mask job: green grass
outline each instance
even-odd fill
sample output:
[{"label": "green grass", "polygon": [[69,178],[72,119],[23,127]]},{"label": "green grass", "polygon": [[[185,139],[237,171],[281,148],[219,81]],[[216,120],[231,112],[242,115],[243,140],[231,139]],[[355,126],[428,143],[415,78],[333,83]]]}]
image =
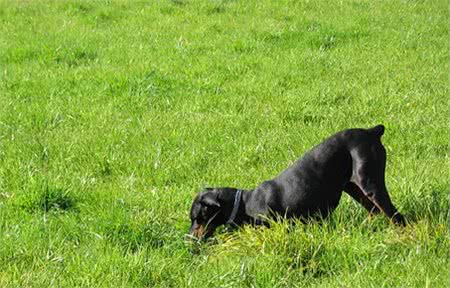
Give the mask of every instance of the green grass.
[{"label": "green grass", "polygon": [[[174,0],[170,1],[20,1],[0,0],[0,287],[8,287],[330,287],[449,287],[448,187],[448,3],[444,1],[383,1],[379,0],[309,1]],[[344,195],[335,214],[321,224],[277,223],[270,229],[247,228],[235,233],[220,233],[214,242],[201,245],[184,243],[183,238],[189,227],[188,213],[193,196],[205,186],[227,186],[251,188],[273,177],[326,136],[347,127],[368,127],[382,122],[387,128],[383,141],[388,151],[387,184],[394,203],[411,223],[405,228],[394,227],[383,217],[368,218],[364,209]]]}]

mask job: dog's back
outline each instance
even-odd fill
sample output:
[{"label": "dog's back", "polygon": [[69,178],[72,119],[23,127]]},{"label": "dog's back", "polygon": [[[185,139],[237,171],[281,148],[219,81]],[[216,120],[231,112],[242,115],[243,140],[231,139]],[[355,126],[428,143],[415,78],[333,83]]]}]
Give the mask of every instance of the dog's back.
[{"label": "dog's back", "polygon": [[318,212],[325,216],[338,205],[344,186],[352,179],[354,162],[352,151],[358,147],[368,147],[381,145],[380,138],[384,132],[384,126],[379,125],[372,128],[366,129],[349,129],[341,131],[329,137],[306,153],[302,157],[273,180],[265,182],[258,187],[259,193],[266,193],[267,198],[277,200],[269,202],[277,203],[274,207],[269,207],[270,210],[289,216],[293,216],[297,217],[310,215]]}]

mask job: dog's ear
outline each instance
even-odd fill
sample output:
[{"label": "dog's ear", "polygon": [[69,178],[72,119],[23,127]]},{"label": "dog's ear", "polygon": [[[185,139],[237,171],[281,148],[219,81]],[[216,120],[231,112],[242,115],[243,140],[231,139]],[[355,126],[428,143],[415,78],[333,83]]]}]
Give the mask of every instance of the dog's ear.
[{"label": "dog's ear", "polygon": [[220,204],[218,200],[217,193],[213,193],[209,192],[211,193],[205,193],[202,198],[201,201],[203,203],[208,206],[212,206],[215,207],[220,208]]}]

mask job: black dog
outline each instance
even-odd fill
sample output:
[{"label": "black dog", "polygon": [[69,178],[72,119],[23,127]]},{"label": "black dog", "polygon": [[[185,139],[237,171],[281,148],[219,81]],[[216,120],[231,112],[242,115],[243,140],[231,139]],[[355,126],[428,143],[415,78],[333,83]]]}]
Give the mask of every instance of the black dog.
[{"label": "black dog", "polygon": [[385,175],[386,153],[380,139],[384,132],[384,126],[379,125],[369,129],[350,129],[342,131],[328,138],[308,152],[304,156],[274,179],[264,182],[254,190],[241,190],[233,188],[209,188],[198,194],[193,202],[190,215],[192,223],[190,230],[190,235],[199,239],[211,236],[217,227],[224,224],[242,225],[247,223],[254,224],[264,224],[268,217],[281,216],[304,219],[317,214],[324,218],[337,207],[343,190],[367,209],[372,214],[382,212],[396,224],[405,225],[404,217],[399,213],[390,200],[385,184]]}]

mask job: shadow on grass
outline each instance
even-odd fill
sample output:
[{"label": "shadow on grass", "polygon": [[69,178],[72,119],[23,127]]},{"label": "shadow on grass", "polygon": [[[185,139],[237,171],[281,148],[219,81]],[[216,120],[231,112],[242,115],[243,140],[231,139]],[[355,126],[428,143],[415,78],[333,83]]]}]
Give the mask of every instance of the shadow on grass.
[{"label": "shadow on grass", "polygon": [[56,187],[52,187],[48,185],[43,185],[43,187],[37,191],[37,192],[33,197],[27,198],[20,203],[20,207],[32,213],[41,211],[46,212],[51,212],[62,213],[69,212],[78,211],[77,205],[78,199],[71,194],[68,190],[62,188]]},{"label": "shadow on grass", "polygon": [[47,212],[51,210],[60,210],[64,211],[73,210],[77,207],[75,205],[76,201],[68,192],[63,189],[58,188],[54,189],[47,187],[45,191],[39,198],[36,203],[36,207],[42,210]]},{"label": "shadow on grass", "polygon": [[422,220],[428,220],[432,222],[439,222],[446,223],[448,217],[449,205],[449,201],[447,192],[434,190],[429,193],[425,193],[415,194],[411,193],[404,201],[400,212],[403,213],[405,217],[409,223],[413,223],[418,222]]}]

